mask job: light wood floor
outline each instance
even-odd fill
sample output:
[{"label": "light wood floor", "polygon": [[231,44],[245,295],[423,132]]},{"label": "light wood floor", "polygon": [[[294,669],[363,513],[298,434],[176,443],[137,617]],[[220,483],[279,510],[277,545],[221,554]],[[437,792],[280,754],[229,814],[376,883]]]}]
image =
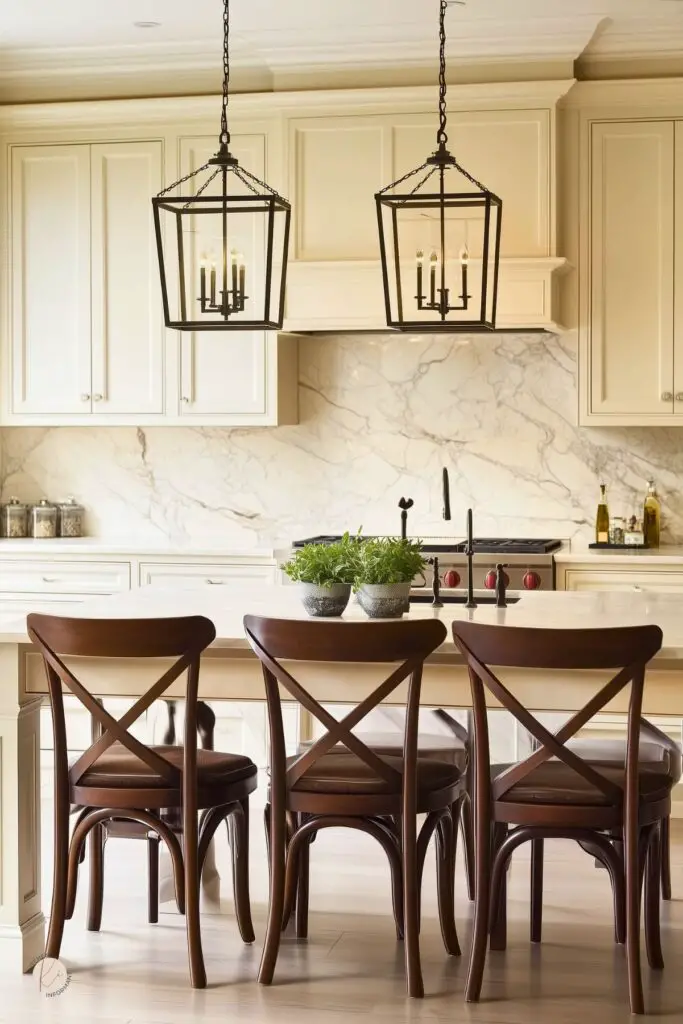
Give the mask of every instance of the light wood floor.
[{"label": "light wood floor", "polygon": [[[331,1024],[372,1019],[379,1024],[401,1021],[437,1022],[470,1021],[480,1024],[611,1024],[629,1020],[623,950],[613,945],[608,877],[571,843],[547,843],[544,942],[539,948],[528,943],[528,860],[522,851],[513,863],[509,907],[509,951],[490,955],[481,1004],[467,1007],[462,998],[467,959],[448,959],[441,944],[436,911],[433,869],[426,875],[422,945],[426,998],[420,1002],[405,998],[401,947],[395,940],[390,910],[388,874],[381,850],[360,833],[323,833],[313,847],[310,938],[305,944],[285,938],[273,987],[264,990],[255,981],[265,920],[267,880],[260,814],[255,807],[252,834],[252,897],[258,941],[252,948],[241,945],[232,916],[226,842],[221,834],[217,854],[226,894],[224,913],[203,916],[203,934],[210,988],[200,993],[189,988],[183,921],[166,913],[156,927],[146,924],[146,864],[144,843],[117,840],[108,845],[103,930],[97,935],[84,931],[85,884],[81,886],[76,917],[67,923],[62,958],[72,974],[69,989],[56,999],[40,997],[34,979],[9,974],[0,962],[0,1021],[123,1024],[177,1024],[181,1022],[268,1024]],[[674,901],[663,910],[663,942],[667,967],[660,976],[645,970],[647,1006],[653,1014],[672,1021],[683,1021],[683,821],[674,831]],[[461,868],[457,888],[457,914],[462,948],[468,950],[471,905],[466,900]],[[51,807],[45,802],[44,844],[49,847]],[[50,893],[49,864],[45,864],[45,894]]]}]

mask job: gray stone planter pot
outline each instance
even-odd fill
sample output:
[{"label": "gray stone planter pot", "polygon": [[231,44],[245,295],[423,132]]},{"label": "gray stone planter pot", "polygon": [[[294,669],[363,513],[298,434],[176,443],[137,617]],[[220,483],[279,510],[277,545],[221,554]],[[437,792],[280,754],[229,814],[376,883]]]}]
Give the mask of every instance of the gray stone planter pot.
[{"label": "gray stone planter pot", "polygon": [[359,603],[368,616],[372,618],[400,618],[405,611],[409,610],[409,595],[412,583],[377,585],[364,584],[358,591],[358,599]]},{"label": "gray stone planter pot", "polygon": [[348,604],[351,593],[351,584],[334,584],[328,587],[310,583],[299,583],[299,589],[303,605],[308,614],[315,617],[338,617],[342,615]]}]

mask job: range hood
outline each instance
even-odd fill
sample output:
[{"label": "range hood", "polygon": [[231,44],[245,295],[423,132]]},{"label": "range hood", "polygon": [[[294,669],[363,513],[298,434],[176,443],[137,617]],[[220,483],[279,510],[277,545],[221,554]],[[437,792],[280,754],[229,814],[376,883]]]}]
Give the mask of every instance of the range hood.
[{"label": "range hood", "polygon": [[[318,262],[291,261],[289,265],[284,330],[299,333],[326,333],[387,331],[380,264],[374,261],[347,260]],[[496,331],[545,331],[554,333],[561,329],[560,316],[560,280],[570,266],[564,258],[501,259]]]}]

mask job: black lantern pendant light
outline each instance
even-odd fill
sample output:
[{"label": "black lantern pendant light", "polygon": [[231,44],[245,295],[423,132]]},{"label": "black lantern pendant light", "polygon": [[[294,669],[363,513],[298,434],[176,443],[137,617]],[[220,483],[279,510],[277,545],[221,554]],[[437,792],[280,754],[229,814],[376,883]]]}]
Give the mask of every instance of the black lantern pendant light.
[{"label": "black lantern pendant light", "polygon": [[387,323],[392,328],[413,332],[494,330],[496,318],[502,202],[459,165],[448,149],[446,91],[446,41],[445,20],[448,0],[440,0],[440,123],[437,135],[437,149],[423,164],[376,194],[381,256]]},{"label": "black lantern pendant light", "polygon": [[[228,110],[229,82],[229,0],[224,0],[223,99],[218,153],[203,165],[152,198],[166,326],[182,330],[240,330],[279,329],[283,321],[291,206],[276,191],[242,167],[229,150]],[[179,187],[196,178],[194,194],[188,196]]]}]

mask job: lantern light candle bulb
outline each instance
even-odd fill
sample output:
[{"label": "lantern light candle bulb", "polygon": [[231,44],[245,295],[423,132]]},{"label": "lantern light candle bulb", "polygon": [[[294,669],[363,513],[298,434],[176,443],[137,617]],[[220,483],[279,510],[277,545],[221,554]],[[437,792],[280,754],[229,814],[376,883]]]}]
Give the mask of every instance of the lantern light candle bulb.
[{"label": "lantern light candle bulb", "polygon": [[417,296],[418,306],[420,305],[423,299],[423,268],[424,254],[423,250],[418,250],[416,254],[417,274]]},{"label": "lantern light candle bulb", "polygon": [[239,276],[239,300],[242,308],[244,308],[245,288],[245,273],[246,271],[243,253],[238,253],[237,260],[238,260]]},{"label": "lantern light candle bulb", "polygon": [[438,257],[436,252],[432,252],[430,258],[430,303],[434,306],[436,299],[436,272]]}]

